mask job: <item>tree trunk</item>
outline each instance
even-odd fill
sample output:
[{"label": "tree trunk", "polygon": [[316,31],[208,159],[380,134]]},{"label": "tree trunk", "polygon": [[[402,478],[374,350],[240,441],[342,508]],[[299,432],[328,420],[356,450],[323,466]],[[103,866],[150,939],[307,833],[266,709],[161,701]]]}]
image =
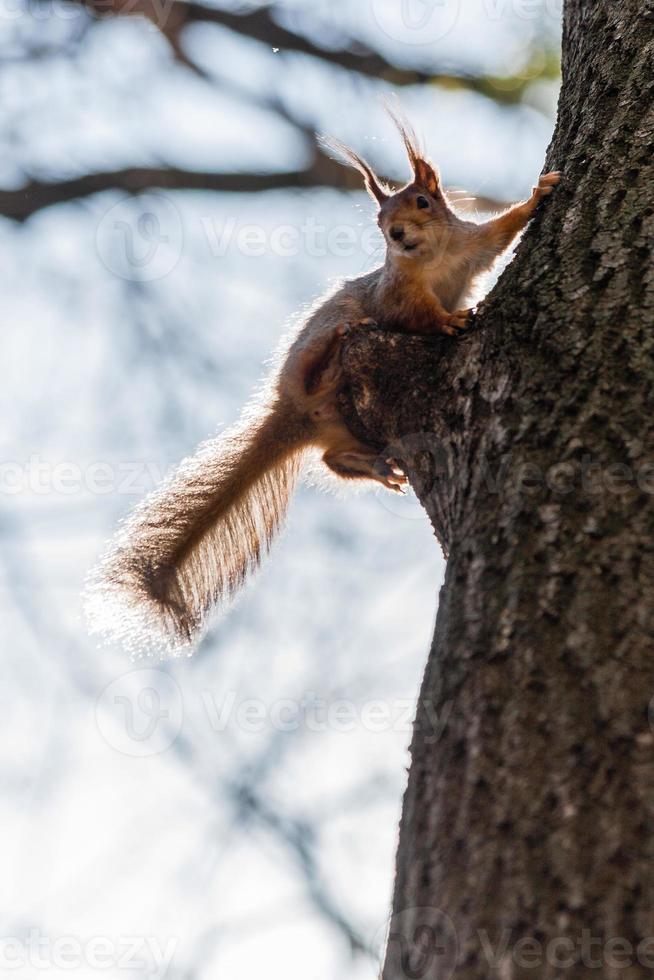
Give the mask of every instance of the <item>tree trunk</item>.
[{"label": "tree trunk", "polygon": [[642,0],[567,0],[564,13],[563,82],[558,121],[545,169],[562,169],[566,178],[529,228],[513,262],[479,313],[475,331],[460,341],[358,331],[349,341],[344,358],[350,386],[342,402],[352,427],[389,454],[402,458],[449,559],[411,747],[412,760],[401,825],[393,913],[383,979],[502,978],[652,977],[654,968],[654,750],[650,699],[654,696],[654,286],[651,256],[654,233],[654,14]]}]

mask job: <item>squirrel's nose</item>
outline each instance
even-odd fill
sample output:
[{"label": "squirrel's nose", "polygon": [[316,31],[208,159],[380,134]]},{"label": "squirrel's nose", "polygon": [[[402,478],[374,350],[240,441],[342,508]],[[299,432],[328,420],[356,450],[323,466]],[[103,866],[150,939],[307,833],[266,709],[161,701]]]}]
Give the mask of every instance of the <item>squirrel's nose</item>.
[{"label": "squirrel's nose", "polygon": [[401,241],[404,236],[404,230],[401,226],[393,225],[390,230],[390,235],[393,240],[397,241]]}]

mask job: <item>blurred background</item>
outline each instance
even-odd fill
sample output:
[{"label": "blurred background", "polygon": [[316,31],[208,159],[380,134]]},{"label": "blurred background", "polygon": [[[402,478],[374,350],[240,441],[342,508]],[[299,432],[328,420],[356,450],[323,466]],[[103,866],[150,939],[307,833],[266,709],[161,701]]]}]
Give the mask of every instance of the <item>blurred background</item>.
[{"label": "blurred background", "polygon": [[558,87],[560,4],[551,0],[299,0],[249,5],[216,0],[2,0],[0,206],[5,377],[1,398],[2,668],[2,921],[0,963],[15,976],[164,977],[173,979],[370,980],[376,976],[392,886],[394,854],[415,701],[433,626],[444,561],[415,500],[378,492],[332,496],[307,485],[295,498],[287,531],[254,584],[189,659],[144,663],[86,637],[79,600],[86,574],[118,522],[173,464],[240,412],[289,322],[338,278],[367,272],[384,257],[371,203],[351,174],[322,154],[313,133],[328,132],[348,142],[392,180],[409,178],[399,141],[382,109],[382,96],[397,95],[463,208],[477,215],[527,195],[541,167],[553,126]]}]

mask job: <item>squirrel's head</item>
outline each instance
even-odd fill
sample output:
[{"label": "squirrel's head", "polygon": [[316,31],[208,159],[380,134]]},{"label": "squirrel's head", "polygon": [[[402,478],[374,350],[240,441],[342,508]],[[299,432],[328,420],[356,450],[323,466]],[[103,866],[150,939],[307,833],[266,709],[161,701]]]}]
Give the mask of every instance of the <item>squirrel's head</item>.
[{"label": "squirrel's head", "polygon": [[407,259],[428,261],[442,252],[444,235],[449,235],[448,226],[452,213],[442,189],[438,170],[421,152],[416,136],[408,124],[399,119],[393,110],[388,110],[401,134],[413,172],[413,180],[400,190],[394,191],[378,178],[368,163],[346,145],[334,140],[325,140],[326,145],[335,151],[363,175],[365,188],[378,205],[377,221],[390,251]]}]

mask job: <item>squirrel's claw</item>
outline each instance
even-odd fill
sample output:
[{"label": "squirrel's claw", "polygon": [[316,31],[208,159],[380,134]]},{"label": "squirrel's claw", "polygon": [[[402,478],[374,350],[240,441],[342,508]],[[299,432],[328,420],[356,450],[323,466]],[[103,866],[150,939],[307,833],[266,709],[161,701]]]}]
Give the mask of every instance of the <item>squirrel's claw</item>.
[{"label": "squirrel's claw", "polygon": [[538,185],[533,188],[532,195],[536,202],[552,193],[556,186],[561,182],[562,176],[562,172],[558,171],[553,171],[539,177]]},{"label": "squirrel's claw", "polygon": [[473,309],[462,309],[450,314],[439,323],[439,330],[449,336],[456,336],[460,331],[464,330],[470,325],[470,321],[474,311]]},{"label": "squirrel's claw", "polygon": [[388,458],[385,462],[390,468],[391,472],[395,475],[403,478],[402,482],[406,482],[406,475],[403,469],[400,465],[395,458]]},{"label": "squirrel's claw", "polygon": [[382,483],[389,490],[403,494],[406,492],[403,488],[408,482],[407,476],[399,477],[392,477],[387,477],[379,478],[378,482]]},{"label": "squirrel's claw", "polygon": [[404,493],[402,487],[408,483],[408,478],[398,463],[394,458],[389,458],[383,461],[377,461],[374,467],[375,478],[388,489],[397,492]]}]

